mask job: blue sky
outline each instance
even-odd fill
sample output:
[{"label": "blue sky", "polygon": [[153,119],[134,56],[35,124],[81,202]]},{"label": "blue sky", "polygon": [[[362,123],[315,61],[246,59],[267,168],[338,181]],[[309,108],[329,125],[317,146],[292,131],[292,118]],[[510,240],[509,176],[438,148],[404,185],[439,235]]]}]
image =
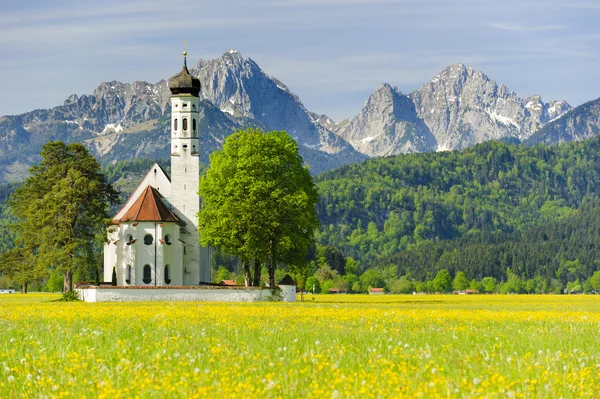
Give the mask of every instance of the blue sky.
[{"label": "blue sky", "polygon": [[89,94],[103,81],[117,80],[125,82],[140,80],[155,82],[176,73],[180,69],[183,40],[188,40],[189,60],[213,59],[232,47],[253,59],[269,74],[281,80],[298,95],[309,110],[326,114],[338,121],[356,114],[380,83],[387,82],[406,92],[416,89],[448,65],[460,62],[477,68],[523,97],[539,93],[544,100],[567,100],[572,106],[600,97],[600,0],[340,0],[211,0],[143,1],[135,0],[71,1],[35,0],[12,2],[1,0],[0,8],[0,116],[60,105],[71,94]]}]

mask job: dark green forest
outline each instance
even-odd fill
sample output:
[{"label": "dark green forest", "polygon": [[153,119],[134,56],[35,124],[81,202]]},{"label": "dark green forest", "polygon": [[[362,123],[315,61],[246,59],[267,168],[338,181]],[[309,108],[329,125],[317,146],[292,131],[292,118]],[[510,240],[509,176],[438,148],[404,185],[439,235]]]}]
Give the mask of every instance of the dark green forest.
[{"label": "dark green forest", "polygon": [[[362,268],[374,266],[407,249],[414,251],[415,247],[436,245],[440,241],[472,238],[476,242],[493,235],[497,240],[517,232],[524,232],[576,213],[586,199],[600,198],[600,139],[593,140],[548,147],[543,145],[531,147],[509,145],[497,142],[487,142],[460,152],[414,154],[376,159],[348,166],[321,175],[317,178],[321,200],[317,208],[323,225],[316,238],[319,243],[339,248],[345,255],[360,260]],[[473,276],[486,274],[500,276],[502,271],[490,264],[495,269],[473,270]],[[428,263],[413,265],[411,270],[421,270],[420,276],[433,271]],[[528,275],[548,265],[527,264]]]}]

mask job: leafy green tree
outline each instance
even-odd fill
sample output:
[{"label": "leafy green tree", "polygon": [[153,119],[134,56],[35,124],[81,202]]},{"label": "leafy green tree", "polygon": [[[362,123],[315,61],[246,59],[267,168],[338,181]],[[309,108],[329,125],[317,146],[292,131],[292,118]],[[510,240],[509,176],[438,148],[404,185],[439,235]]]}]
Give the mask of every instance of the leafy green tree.
[{"label": "leafy green tree", "polygon": [[217,271],[216,282],[219,282],[223,280],[227,280],[231,278],[231,274],[229,270],[223,266],[219,266],[218,270]]},{"label": "leafy green tree", "polygon": [[391,293],[402,294],[412,294],[415,289],[415,287],[413,283],[404,276],[400,277],[402,278],[396,280],[392,282],[391,287]]},{"label": "leafy green tree", "polygon": [[590,278],[589,280],[594,290],[596,291],[600,290],[600,271],[596,270]]},{"label": "leafy green tree", "polygon": [[433,287],[436,292],[447,292],[451,291],[452,287],[452,279],[450,274],[447,269],[441,269],[436,275],[433,281]]},{"label": "leafy green tree", "polygon": [[452,284],[453,288],[457,291],[461,291],[465,290],[469,287],[469,283],[464,272],[460,271],[459,270],[456,274]]},{"label": "leafy green tree", "polygon": [[333,289],[333,281],[331,280],[326,280],[328,281],[324,281],[321,287],[321,293],[323,294],[327,294],[331,293],[329,291],[332,287]]},{"label": "leafy green tree", "polygon": [[481,285],[476,279],[472,279],[469,285],[469,288],[474,291],[481,291]]},{"label": "leafy green tree", "polygon": [[379,271],[373,269],[369,269],[359,277],[360,284],[363,289],[374,288],[383,288],[385,285],[385,281],[381,275]]},{"label": "leafy green tree", "polygon": [[321,285],[319,281],[316,277],[312,276],[307,278],[306,285],[306,290],[311,293],[317,293],[321,292]]},{"label": "leafy green tree", "polygon": [[45,144],[41,151],[41,163],[30,168],[30,177],[11,196],[9,204],[13,213],[19,220],[14,227],[17,234],[16,248],[4,255],[13,260],[13,270],[18,270],[12,279],[27,281],[27,275],[37,277],[48,274],[48,270],[58,270],[64,276],[64,292],[72,291],[74,271],[90,262],[99,236],[104,234],[104,229],[109,221],[107,212],[109,203],[115,203],[118,199],[118,194],[101,173],[99,164],[83,145],[75,143],[67,144],[57,141]]},{"label": "leafy green tree", "polygon": [[242,261],[247,284],[251,283],[251,275],[248,262],[253,259],[267,260],[270,286],[275,286],[275,265],[280,262],[289,264],[294,263],[302,264],[312,242],[315,228],[319,225],[315,207],[318,199],[317,191],[310,175],[298,153],[297,143],[284,132],[274,131],[265,134],[258,129],[250,128],[235,133],[226,139],[221,151],[214,152],[211,156],[211,166],[201,178],[199,192],[202,198],[202,205],[199,214],[199,224],[200,240],[203,245],[213,246],[239,256]]},{"label": "leafy green tree", "polygon": [[351,288],[353,292],[358,293],[362,292],[364,290],[362,290],[360,282],[357,280],[352,286]]},{"label": "leafy green tree", "polygon": [[46,286],[46,290],[49,292],[61,292],[63,288],[64,284],[64,280],[63,275],[55,271],[53,271],[48,279]]},{"label": "leafy green tree", "polygon": [[358,276],[359,274],[359,265],[357,261],[354,258],[350,257],[346,257],[344,269],[345,274],[353,274]]},{"label": "leafy green tree", "polygon": [[484,277],[481,282],[481,286],[483,290],[483,292],[488,293],[492,293],[496,291],[496,286],[497,282],[495,278],[491,277]]}]

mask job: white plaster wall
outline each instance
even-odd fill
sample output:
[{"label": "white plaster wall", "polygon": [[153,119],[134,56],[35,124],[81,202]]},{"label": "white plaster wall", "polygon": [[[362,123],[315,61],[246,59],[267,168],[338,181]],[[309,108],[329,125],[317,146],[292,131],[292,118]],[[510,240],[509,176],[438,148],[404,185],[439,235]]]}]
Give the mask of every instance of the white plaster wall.
[{"label": "white plaster wall", "polygon": [[79,288],[75,290],[79,293],[81,299],[87,302],[126,302],[149,301],[206,301],[229,302],[250,302],[266,300],[271,294],[270,290],[266,289],[217,289],[205,288],[189,289],[183,288],[179,289],[175,288],[158,289],[132,288]]},{"label": "white plaster wall", "polygon": [[283,296],[283,301],[286,302],[296,302],[296,286],[290,285],[279,285],[280,290],[281,289]]}]

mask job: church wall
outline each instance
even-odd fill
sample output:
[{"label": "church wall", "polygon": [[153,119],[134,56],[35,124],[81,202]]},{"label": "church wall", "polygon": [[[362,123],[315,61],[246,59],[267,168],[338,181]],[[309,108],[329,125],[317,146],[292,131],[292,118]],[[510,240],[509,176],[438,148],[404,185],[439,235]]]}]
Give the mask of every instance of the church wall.
[{"label": "church wall", "polygon": [[117,249],[117,245],[114,244],[115,241],[119,240],[119,230],[117,226],[111,226],[108,230],[108,242],[104,246],[104,272],[103,281],[111,281],[112,275],[113,267],[117,265],[118,259],[117,261],[118,254]]},{"label": "church wall", "polygon": [[251,302],[267,300],[272,294],[269,289],[235,288],[189,287],[175,288],[130,288],[108,287],[75,288],[82,299],[87,302],[124,302],[147,301],[209,301],[232,302]]}]

